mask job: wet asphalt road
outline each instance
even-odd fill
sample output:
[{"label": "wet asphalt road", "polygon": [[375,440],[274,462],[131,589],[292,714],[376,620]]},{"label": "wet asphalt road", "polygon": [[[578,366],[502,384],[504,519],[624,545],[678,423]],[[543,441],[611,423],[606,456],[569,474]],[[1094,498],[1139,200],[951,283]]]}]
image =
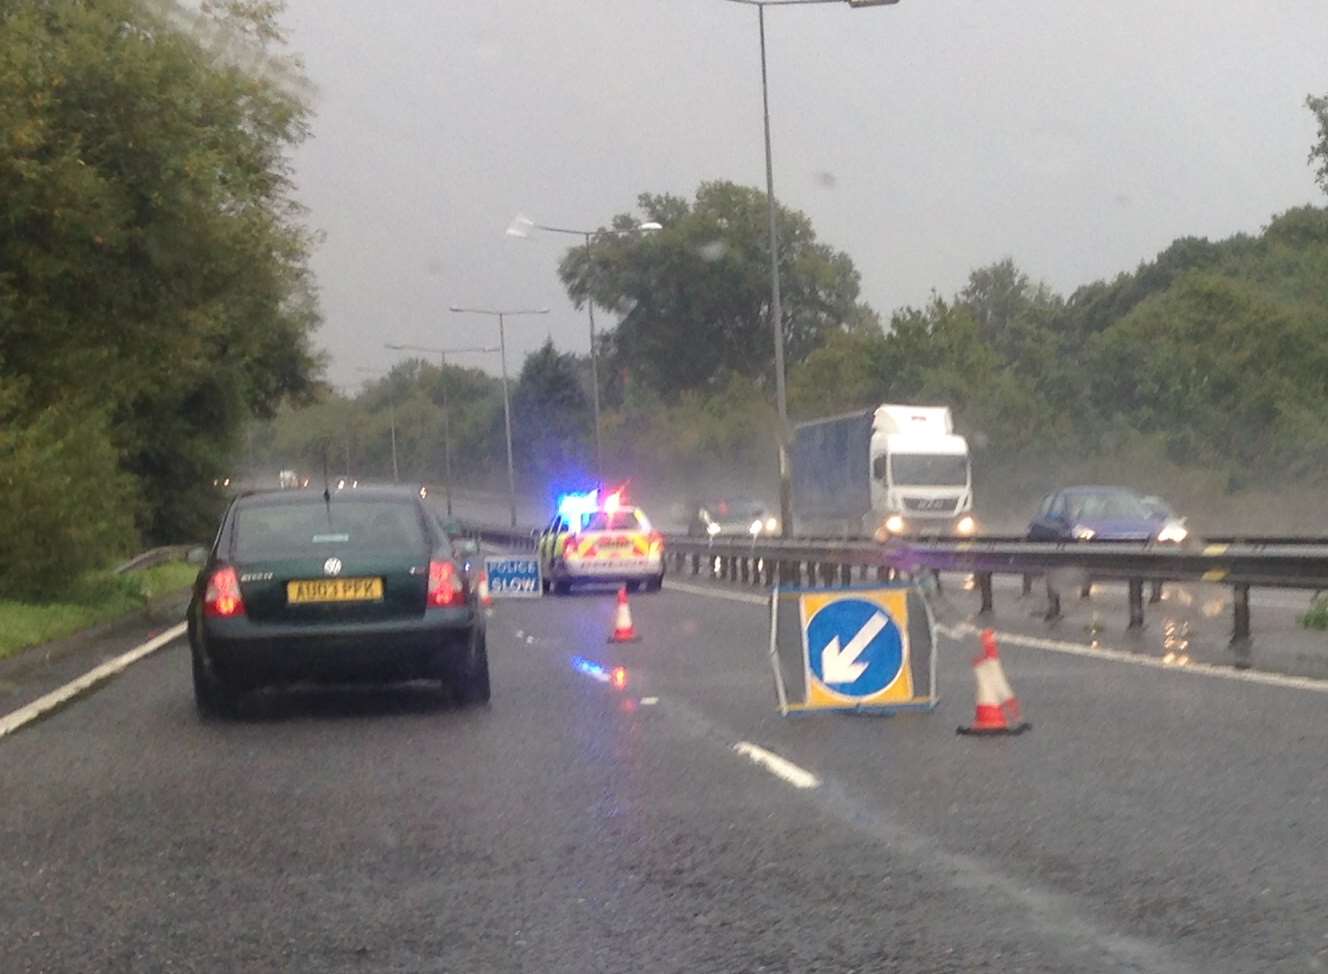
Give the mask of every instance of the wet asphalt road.
[{"label": "wet asphalt road", "polygon": [[[953,735],[972,716],[971,641],[942,641],[940,709],[931,716],[779,718],[764,655],[766,613],[752,594],[703,595],[677,589],[632,600],[640,643],[607,646],[613,599],[604,593],[499,605],[489,623],[495,699],[488,708],[458,708],[426,687],[290,693],[252,699],[241,722],[201,723],[192,711],[186,651],[178,643],[50,718],[0,743],[0,971],[24,971],[779,971],[1315,971],[1328,969],[1328,695],[1317,690],[1262,686],[1006,646],[1006,669],[1036,728],[1022,738],[976,741]],[[819,787],[799,790],[733,750],[740,741],[758,744],[818,776]],[[590,678],[571,664],[579,656],[628,670],[624,691]]]}]

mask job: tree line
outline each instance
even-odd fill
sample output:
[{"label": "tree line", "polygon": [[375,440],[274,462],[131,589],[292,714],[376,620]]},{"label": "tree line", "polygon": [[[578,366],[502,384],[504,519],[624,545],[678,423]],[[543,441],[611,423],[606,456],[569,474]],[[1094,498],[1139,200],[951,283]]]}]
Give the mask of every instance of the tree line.
[{"label": "tree line", "polygon": [[207,537],[221,501],[198,490],[221,472],[249,420],[314,395],[322,362],[311,341],[319,316],[306,258],[314,244],[292,195],[290,151],[307,136],[308,111],[297,88],[278,80],[298,74],[284,50],[276,19],[280,4],[266,0],[213,0],[189,17],[169,2],[106,0],[90,3],[11,0],[0,7],[0,237],[0,474],[6,498],[0,509],[0,591],[19,594],[57,590],[76,572],[144,542]]}]

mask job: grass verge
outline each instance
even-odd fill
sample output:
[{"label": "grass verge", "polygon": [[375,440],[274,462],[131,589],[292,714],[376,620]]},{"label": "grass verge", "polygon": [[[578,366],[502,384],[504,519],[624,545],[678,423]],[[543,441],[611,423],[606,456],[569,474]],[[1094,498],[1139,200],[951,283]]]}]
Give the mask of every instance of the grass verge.
[{"label": "grass verge", "polygon": [[30,646],[68,636],[95,625],[112,621],[143,609],[149,599],[162,594],[187,588],[194,580],[198,569],[181,560],[119,575],[107,572],[91,573],[74,583],[64,598],[38,603],[0,599],[0,660]]},{"label": "grass verge", "polygon": [[1306,613],[1299,619],[1304,628],[1319,630],[1328,630],[1328,596],[1319,596],[1314,600]]}]

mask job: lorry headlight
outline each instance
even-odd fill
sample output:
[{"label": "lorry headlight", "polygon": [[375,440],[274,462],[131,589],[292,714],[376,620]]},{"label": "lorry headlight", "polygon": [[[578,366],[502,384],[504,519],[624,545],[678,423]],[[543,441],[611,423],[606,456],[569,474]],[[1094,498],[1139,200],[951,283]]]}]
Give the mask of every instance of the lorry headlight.
[{"label": "lorry headlight", "polygon": [[773,516],[766,519],[764,527],[768,533],[776,533],[779,529],[779,520]]},{"label": "lorry headlight", "polygon": [[1087,541],[1093,539],[1096,533],[1093,529],[1085,526],[1077,525],[1072,529],[1072,535],[1075,540]]},{"label": "lorry headlight", "polygon": [[976,532],[977,525],[975,519],[969,515],[965,515],[957,522],[956,529],[959,534],[964,535],[970,535]]},{"label": "lorry headlight", "polygon": [[903,518],[898,514],[888,516],[885,522],[885,529],[892,534],[899,534],[903,532],[905,528],[905,523]]},{"label": "lorry headlight", "polygon": [[1188,536],[1188,530],[1180,523],[1172,522],[1165,525],[1158,533],[1157,538],[1159,542],[1181,543],[1185,541]]},{"label": "lorry headlight", "polygon": [[754,537],[759,536],[763,528],[763,523],[760,519],[756,519],[751,524],[749,528],[749,533]]},{"label": "lorry headlight", "polygon": [[710,521],[706,527],[706,533],[712,537],[719,534],[721,531],[720,525],[716,522]]}]

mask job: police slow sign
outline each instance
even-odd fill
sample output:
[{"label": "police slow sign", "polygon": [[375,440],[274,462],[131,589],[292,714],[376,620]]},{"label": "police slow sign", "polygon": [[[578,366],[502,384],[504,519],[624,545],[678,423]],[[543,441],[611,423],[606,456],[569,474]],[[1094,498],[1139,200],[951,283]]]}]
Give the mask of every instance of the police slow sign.
[{"label": "police slow sign", "polygon": [[539,560],[534,556],[493,556],[485,558],[485,567],[491,595],[495,598],[539,598],[542,593]]}]

